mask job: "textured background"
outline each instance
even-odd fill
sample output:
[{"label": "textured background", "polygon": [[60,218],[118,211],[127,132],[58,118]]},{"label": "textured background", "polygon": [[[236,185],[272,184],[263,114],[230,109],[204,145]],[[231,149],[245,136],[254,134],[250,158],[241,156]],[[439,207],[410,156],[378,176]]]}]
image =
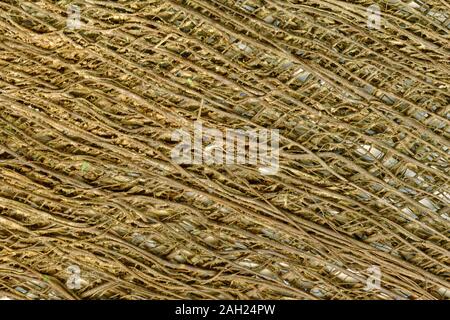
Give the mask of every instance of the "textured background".
[{"label": "textured background", "polygon": [[[0,297],[59,299],[180,299],[442,299],[450,297],[449,242],[449,203],[450,5],[446,0],[420,1],[254,0],[40,1],[0,0]],[[262,176],[254,165],[177,165],[170,159],[171,135],[178,128],[192,133],[193,122],[199,118],[207,127],[222,129],[278,129],[280,133],[280,170],[276,175]],[[367,28],[367,7],[375,2],[381,7],[381,28]],[[67,27],[69,4],[79,6],[81,23],[75,30]],[[364,290],[374,266],[381,271],[381,289]]]}]

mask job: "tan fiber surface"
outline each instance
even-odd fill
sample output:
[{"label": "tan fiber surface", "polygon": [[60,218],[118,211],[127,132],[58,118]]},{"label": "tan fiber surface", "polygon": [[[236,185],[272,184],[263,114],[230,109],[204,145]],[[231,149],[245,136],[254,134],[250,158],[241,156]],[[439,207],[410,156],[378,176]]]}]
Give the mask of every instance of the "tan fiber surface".
[{"label": "tan fiber surface", "polygon": [[[28,1],[0,0],[0,297],[36,299],[448,299],[450,295],[449,244],[450,211],[449,168],[450,3],[445,0],[415,1],[263,0]],[[278,129],[280,133],[280,171],[275,175],[262,175],[253,165],[176,165],[169,156],[176,143],[170,137],[177,128],[191,133],[195,119],[212,129]],[[367,28],[367,7],[376,2],[382,11],[380,30]],[[80,7],[81,28],[67,29],[67,11],[70,4]],[[381,288],[364,290],[374,267],[381,271]],[[79,287],[69,286],[74,275],[80,276]]]}]

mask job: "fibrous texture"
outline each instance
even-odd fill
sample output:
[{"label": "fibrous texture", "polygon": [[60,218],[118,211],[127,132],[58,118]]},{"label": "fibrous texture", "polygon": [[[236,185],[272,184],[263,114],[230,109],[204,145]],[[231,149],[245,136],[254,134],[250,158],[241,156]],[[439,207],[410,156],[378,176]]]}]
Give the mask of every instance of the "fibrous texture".
[{"label": "fibrous texture", "polygon": [[[264,0],[27,1],[0,0],[0,297],[39,299],[444,299],[450,297],[449,242],[449,62],[450,4],[445,0],[416,1]],[[265,176],[252,164],[176,164],[171,157],[173,131],[180,129],[192,133],[195,120],[202,120],[205,127],[220,129],[278,129],[280,136],[279,172]],[[381,13],[380,28],[368,28],[368,7],[377,3]],[[69,7],[79,8],[79,23],[68,28]],[[381,271],[380,287],[367,287],[375,269]]]}]

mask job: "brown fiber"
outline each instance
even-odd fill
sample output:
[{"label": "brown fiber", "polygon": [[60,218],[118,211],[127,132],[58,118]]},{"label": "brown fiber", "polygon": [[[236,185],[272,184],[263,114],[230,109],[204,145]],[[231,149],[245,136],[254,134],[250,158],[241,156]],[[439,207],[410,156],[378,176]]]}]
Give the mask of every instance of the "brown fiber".
[{"label": "brown fiber", "polygon": [[[31,1],[0,0],[0,297],[35,299],[444,299],[450,298],[449,241],[450,212],[449,167],[450,4],[445,0],[416,1],[262,0]],[[169,156],[176,143],[170,137],[176,128],[191,132],[198,118],[209,128],[255,128],[280,129],[280,170],[276,175],[262,176],[255,165],[176,165]],[[367,28],[367,6],[378,2],[382,13],[381,30]],[[72,31],[66,26],[69,3],[80,7],[82,27]],[[374,265],[382,272],[380,289],[364,290]],[[72,289],[67,284],[73,275],[73,266],[80,266],[81,287]]]}]

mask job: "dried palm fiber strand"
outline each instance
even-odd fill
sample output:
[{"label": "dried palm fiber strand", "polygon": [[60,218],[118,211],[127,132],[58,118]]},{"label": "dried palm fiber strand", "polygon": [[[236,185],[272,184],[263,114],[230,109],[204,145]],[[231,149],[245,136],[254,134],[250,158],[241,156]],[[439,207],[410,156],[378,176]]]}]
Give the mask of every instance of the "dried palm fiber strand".
[{"label": "dried palm fiber strand", "polygon": [[[0,297],[35,299],[397,299],[446,299],[450,298],[449,265],[449,93],[450,6],[447,1],[240,0],[54,1],[0,0]],[[169,156],[175,144],[170,135],[177,129],[193,132],[193,122],[200,118],[208,128],[253,128],[280,129],[280,172],[262,176],[255,165],[176,165]],[[382,11],[381,29],[367,29],[367,7],[377,2]],[[66,28],[68,5],[79,5],[82,25],[77,29]],[[382,272],[380,289],[365,290],[373,265]],[[81,281],[76,288],[67,285],[75,266]]]}]

